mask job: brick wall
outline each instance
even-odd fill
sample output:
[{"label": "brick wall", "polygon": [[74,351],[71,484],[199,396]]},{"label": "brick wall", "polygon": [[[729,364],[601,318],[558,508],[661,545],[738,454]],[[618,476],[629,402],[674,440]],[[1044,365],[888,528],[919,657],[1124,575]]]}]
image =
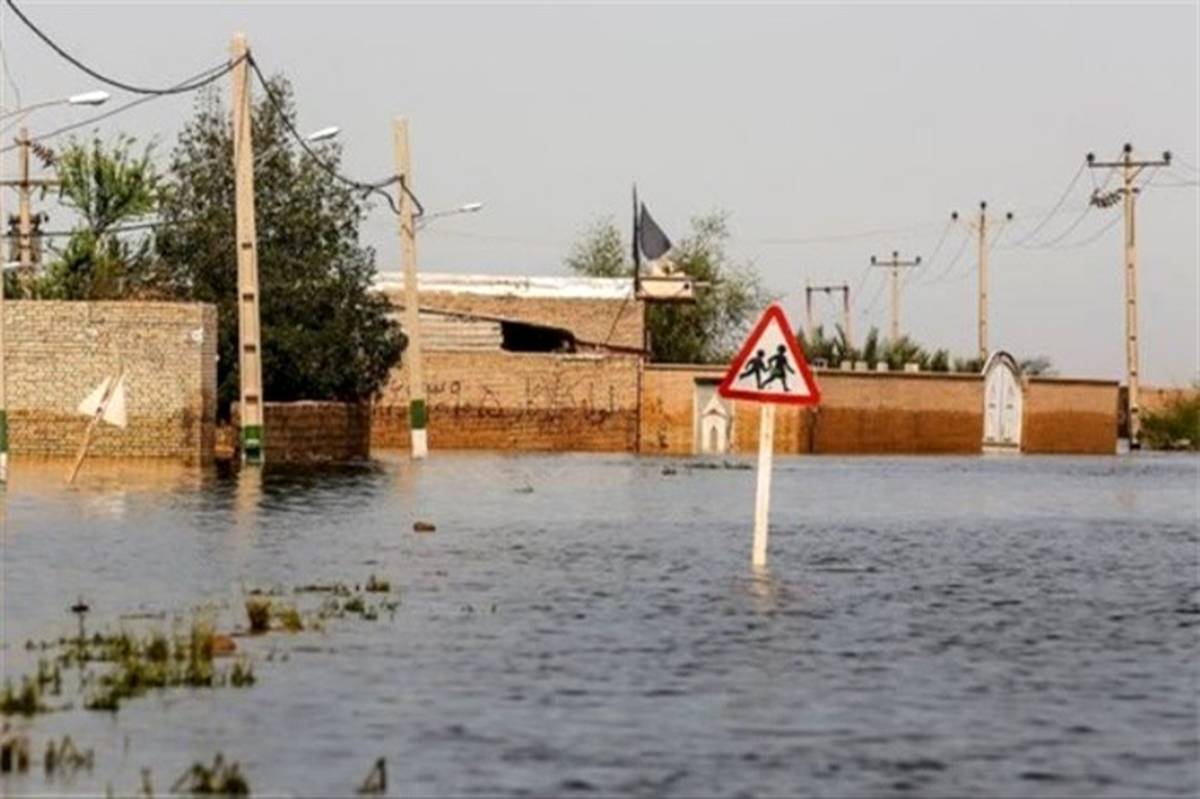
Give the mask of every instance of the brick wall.
[{"label": "brick wall", "polygon": [[[818,369],[815,376],[822,390],[822,404],[817,411],[786,406],[776,409],[775,453],[980,453],[983,424],[982,378],[976,376],[899,373],[851,373]],[[644,373],[641,433],[643,453],[690,454],[694,451],[695,378],[719,379],[725,370],[719,366],[648,366]],[[734,402],[733,451],[744,453],[757,452],[759,413],[755,404]]]},{"label": "brick wall", "polygon": [[1025,383],[1022,429],[1022,452],[1034,453],[1114,454],[1116,450],[1118,419],[1118,384],[1114,381],[1097,381],[1044,378],[1028,378]]},{"label": "brick wall", "polygon": [[[630,348],[641,348],[643,341],[643,322],[642,303],[628,299],[556,298],[421,291],[419,301],[422,309],[454,312],[547,326],[570,331],[579,341]],[[388,292],[389,298],[398,309],[403,308],[403,293]]]},{"label": "brick wall", "polygon": [[96,385],[117,371],[119,359],[125,364],[128,426],[125,430],[99,424],[90,452],[96,456],[178,458],[191,463],[210,460],[213,448],[216,402],[216,307],[192,303],[16,301],[5,302],[7,389],[11,451],[14,455],[71,456],[76,452],[89,420],[74,411]]},{"label": "brick wall", "polygon": [[[264,457],[267,462],[297,463],[344,462],[366,459],[370,457],[372,412],[369,404],[325,401],[264,402]],[[240,418],[238,403],[233,403],[231,433],[222,438],[232,438],[230,452],[235,454]]]},{"label": "brick wall", "polygon": [[[635,356],[517,353],[494,351],[428,351],[422,361],[427,379],[428,433],[430,449],[470,449],[632,451],[636,450],[639,359]],[[398,368],[375,407],[371,440],[377,448],[407,448],[409,444],[407,369]]]}]

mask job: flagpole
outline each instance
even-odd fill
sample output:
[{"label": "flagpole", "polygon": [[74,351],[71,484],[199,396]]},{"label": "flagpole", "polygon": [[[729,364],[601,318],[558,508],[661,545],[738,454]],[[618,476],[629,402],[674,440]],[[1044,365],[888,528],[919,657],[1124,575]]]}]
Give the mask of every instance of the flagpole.
[{"label": "flagpole", "polygon": [[633,211],[632,240],[632,250],[634,270],[634,292],[636,301],[640,295],[640,253],[639,230],[639,211],[636,184],[634,182],[632,192]]}]

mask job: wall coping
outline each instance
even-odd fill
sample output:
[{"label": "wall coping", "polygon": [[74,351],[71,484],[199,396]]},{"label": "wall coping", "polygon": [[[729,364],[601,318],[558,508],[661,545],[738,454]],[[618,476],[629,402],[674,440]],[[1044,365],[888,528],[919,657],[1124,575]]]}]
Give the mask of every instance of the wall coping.
[{"label": "wall coping", "polygon": [[[933,372],[929,371],[917,372],[909,372],[898,370],[890,370],[886,372],[868,371],[855,371],[826,368],[813,368],[813,372],[818,375],[841,376],[859,378],[886,379],[944,379],[978,381],[983,379],[982,374],[973,373]],[[710,372],[722,376],[728,367],[722,365],[649,363],[645,367],[647,371],[680,372],[693,372],[700,376],[707,376]]]},{"label": "wall coping", "polygon": [[1027,378],[1030,383],[1039,383],[1073,385],[1090,385],[1112,387],[1117,387],[1121,384],[1116,380],[1109,380],[1097,378],[1079,378],[1044,376],[1028,376]]}]

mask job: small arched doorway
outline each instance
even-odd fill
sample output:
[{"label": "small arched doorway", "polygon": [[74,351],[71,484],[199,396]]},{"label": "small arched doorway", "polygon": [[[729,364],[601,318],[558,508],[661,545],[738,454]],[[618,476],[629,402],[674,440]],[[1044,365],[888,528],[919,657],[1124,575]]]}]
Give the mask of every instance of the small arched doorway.
[{"label": "small arched doorway", "polygon": [[1020,376],[1020,368],[1015,359],[1007,352],[997,351],[990,356],[984,366],[984,428],[983,445],[986,450],[1019,450],[1021,445],[1023,394]]}]

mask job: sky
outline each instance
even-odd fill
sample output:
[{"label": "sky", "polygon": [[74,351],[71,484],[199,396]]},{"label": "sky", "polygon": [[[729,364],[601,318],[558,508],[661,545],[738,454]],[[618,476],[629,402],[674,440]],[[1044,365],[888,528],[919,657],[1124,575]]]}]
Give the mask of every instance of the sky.
[{"label": "sky", "polygon": [[[167,85],[225,59],[233,31],[244,31],[260,65],[293,80],[303,131],[338,125],[348,174],[370,180],[394,174],[391,119],[410,119],[414,189],[430,211],[483,201],[480,213],[435,220],[419,236],[420,269],[428,272],[561,275],[570,245],[594,221],[610,216],[628,233],[631,183],[672,238],[686,236],[691,218],[719,209],[729,215],[733,259],[753,265],[797,326],[803,323],[804,282],[851,284],[855,335],[889,324],[888,270],[869,267],[869,256],[923,257],[902,285],[901,328],[926,345],[972,356],[977,348],[976,244],[969,226],[949,222],[954,209],[972,221],[986,199],[993,223],[1014,212],[989,251],[991,346],[1021,356],[1046,355],[1065,376],[1116,379],[1125,376],[1122,207],[1086,210],[1092,189],[1114,175],[1081,167],[1087,152],[1112,161],[1129,141],[1140,158],[1176,157],[1170,169],[1147,170],[1137,206],[1143,381],[1180,385],[1200,378],[1200,235],[1196,165],[1200,167],[1200,5],[686,5],[306,3],[25,2],[20,6],[64,47],[101,72],[141,85]],[[0,18],[6,61],[23,105],[101,86],[47,49],[5,8]],[[97,125],[104,137],[127,131],[168,151],[192,98],[157,99]],[[380,205],[363,228],[384,272],[400,267],[395,219]],[[54,107],[28,117],[32,134],[84,118],[86,110]],[[839,321],[837,302],[819,296],[817,322]]]}]

